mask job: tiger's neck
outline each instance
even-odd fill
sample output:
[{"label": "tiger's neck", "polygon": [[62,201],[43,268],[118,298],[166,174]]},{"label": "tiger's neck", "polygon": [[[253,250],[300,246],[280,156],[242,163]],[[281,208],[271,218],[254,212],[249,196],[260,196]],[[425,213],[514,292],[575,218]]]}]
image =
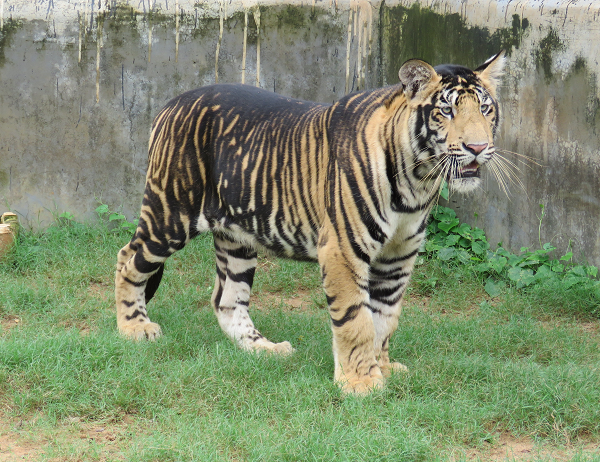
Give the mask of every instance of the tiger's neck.
[{"label": "tiger's neck", "polygon": [[418,165],[417,155],[413,151],[410,141],[410,133],[408,121],[410,112],[404,95],[396,95],[394,100],[387,109],[391,114],[381,126],[380,138],[384,147],[386,167],[386,176],[390,185],[390,201],[392,210],[399,213],[411,213],[430,210],[437,199],[441,185],[441,180],[437,178],[425,179],[416,176],[416,169]]}]

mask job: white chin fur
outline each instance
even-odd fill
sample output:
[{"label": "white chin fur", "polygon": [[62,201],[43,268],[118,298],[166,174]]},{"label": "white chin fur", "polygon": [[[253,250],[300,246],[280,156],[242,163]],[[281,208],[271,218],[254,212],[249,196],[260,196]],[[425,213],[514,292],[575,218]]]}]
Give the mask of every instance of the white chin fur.
[{"label": "white chin fur", "polygon": [[450,180],[449,185],[449,189],[454,192],[463,193],[468,193],[473,191],[479,187],[481,183],[481,179],[477,177],[472,177],[470,178],[457,178]]}]

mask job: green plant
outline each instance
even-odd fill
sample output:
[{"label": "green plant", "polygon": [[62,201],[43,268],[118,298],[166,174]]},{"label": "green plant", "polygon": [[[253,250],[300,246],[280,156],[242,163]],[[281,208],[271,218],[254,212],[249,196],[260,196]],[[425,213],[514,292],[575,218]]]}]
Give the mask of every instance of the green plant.
[{"label": "green plant", "polygon": [[[557,248],[550,243],[541,244],[539,249],[532,250],[528,247],[522,247],[518,256],[500,246],[494,251],[490,251],[490,246],[482,229],[461,222],[452,209],[438,205],[433,209],[428,227],[428,239],[424,248],[431,258],[436,258],[446,265],[459,264],[466,266],[486,278],[485,289],[490,296],[496,296],[503,292],[507,282],[519,289],[537,284],[557,284],[565,289],[581,284],[589,286],[590,290],[597,292],[600,298],[600,284],[597,280],[598,268],[590,265],[574,264],[573,259],[573,252],[569,250],[560,257],[555,256]],[[545,214],[545,207],[541,204],[542,213],[540,217],[539,235],[541,236],[542,221]],[[446,266],[447,271],[451,270]]]},{"label": "green plant", "polygon": [[137,221],[128,221],[126,217],[123,213],[119,212],[111,211],[107,204],[101,203],[95,210],[98,215],[100,219],[114,226],[112,229],[114,231],[124,231],[130,234],[132,234],[136,231],[137,227]]},{"label": "green plant", "polygon": [[483,261],[487,259],[487,253],[490,246],[486,239],[484,231],[477,227],[473,228],[465,223],[461,223],[453,209],[437,205],[433,209],[430,222],[428,226],[428,237],[425,246],[425,250],[441,260],[445,262],[455,261],[460,263],[477,262]]},{"label": "green plant", "polygon": [[57,215],[55,219],[58,225],[61,226],[69,226],[75,223],[74,216],[72,213],[66,211],[62,213]]}]

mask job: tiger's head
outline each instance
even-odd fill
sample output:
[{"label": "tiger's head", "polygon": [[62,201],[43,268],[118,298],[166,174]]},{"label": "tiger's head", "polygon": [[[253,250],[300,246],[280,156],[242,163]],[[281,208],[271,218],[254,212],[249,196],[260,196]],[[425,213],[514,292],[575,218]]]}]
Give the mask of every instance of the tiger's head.
[{"label": "tiger's head", "polygon": [[432,179],[435,185],[441,185],[441,179],[446,179],[451,190],[469,193],[481,184],[480,173],[481,167],[493,158],[495,151],[494,140],[500,117],[496,91],[504,66],[504,52],[500,52],[473,71],[465,67],[457,65],[441,65],[434,68],[423,61],[414,59],[406,62],[399,71],[399,76],[410,112],[408,122],[410,147],[414,157],[412,161],[414,176],[424,183],[429,183]]}]

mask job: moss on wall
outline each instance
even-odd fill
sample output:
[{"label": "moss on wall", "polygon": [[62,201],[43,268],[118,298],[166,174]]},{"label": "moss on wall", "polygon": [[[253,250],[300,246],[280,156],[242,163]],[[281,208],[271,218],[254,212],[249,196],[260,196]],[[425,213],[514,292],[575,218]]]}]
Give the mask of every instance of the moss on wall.
[{"label": "moss on wall", "polygon": [[10,47],[12,39],[17,30],[22,27],[22,21],[10,19],[6,19],[3,26],[0,30],[0,67],[4,65],[6,60],[5,53],[5,48]]},{"label": "moss on wall", "polygon": [[468,26],[460,14],[440,14],[414,3],[411,7],[400,6],[388,7],[384,4],[381,9],[380,27],[382,78],[382,84],[389,84],[397,82],[397,73],[402,63],[411,58],[422,58],[434,65],[451,62],[474,68],[481,64],[488,58],[503,49],[510,55],[513,48],[518,48],[529,26],[529,21],[517,15],[513,15],[511,27],[496,30],[492,33],[487,27]]},{"label": "moss on wall", "polygon": [[289,33],[295,35],[301,35],[307,40],[318,35],[322,37],[325,41],[330,40],[338,40],[342,37],[345,37],[345,29],[343,24],[339,21],[339,16],[326,9],[319,7],[313,8],[309,6],[281,5],[261,6],[261,29],[277,28],[280,32]]},{"label": "moss on wall", "polygon": [[540,42],[539,47],[535,52],[535,60],[537,69],[543,72],[546,80],[548,82],[552,79],[553,75],[552,71],[553,53],[564,50],[565,46],[561,41],[556,31],[552,28],[550,28],[547,35]]},{"label": "moss on wall", "polygon": [[1,170],[0,171],[0,189],[3,189],[8,187],[9,185],[9,173],[5,171]]},{"label": "moss on wall", "polygon": [[306,8],[299,7],[294,5],[287,5],[277,9],[280,11],[276,11],[276,15],[278,20],[278,26],[280,27],[285,26],[295,28],[300,28],[305,26],[307,21],[306,14]]},{"label": "moss on wall", "polygon": [[[557,81],[553,85],[561,85],[566,91],[559,95],[566,101],[560,101],[562,105],[569,108],[568,113],[564,118],[575,119],[577,129],[583,129],[583,133],[577,135],[577,139],[583,141],[586,137],[586,128],[591,130],[591,133],[596,136],[600,133],[600,99],[598,96],[598,80],[596,74],[590,71],[586,60],[582,57],[577,57],[571,66],[563,81]],[[568,130],[572,133],[572,128]],[[591,139],[590,143],[595,143]]]}]

